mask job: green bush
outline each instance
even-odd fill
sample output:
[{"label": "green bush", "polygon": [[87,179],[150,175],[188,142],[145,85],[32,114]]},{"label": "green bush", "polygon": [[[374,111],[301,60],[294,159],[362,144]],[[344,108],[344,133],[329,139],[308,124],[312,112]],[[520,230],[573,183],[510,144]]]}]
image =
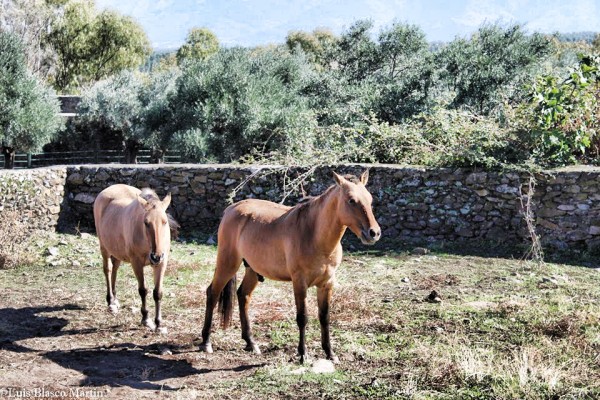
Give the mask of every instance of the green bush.
[{"label": "green bush", "polygon": [[518,108],[516,124],[531,144],[530,150],[537,163],[545,166],[564,165],[579,162],[597,162],[600,154],[600,141],[598,117],[600,113],[599,95],[600,91],[600,56],[586,56],[580,55],[578,64],[570,69],[566,78],[549,75],[540,75],[530,89],[530,99]]},{"label": "green bush", "polygon": [[401,124],[392,125],[372,119],[364,132],[365,144],[369,149],[368,154],[362,161],[369,162],[408,164],[430,166],[442,166],[498,168],[510,163],[526,162],[527,154],[518,151],[517,139],[509,130],[490,117],[478,116],[465,111],[451,110],[439,107],[428,113],[423,113]]}]

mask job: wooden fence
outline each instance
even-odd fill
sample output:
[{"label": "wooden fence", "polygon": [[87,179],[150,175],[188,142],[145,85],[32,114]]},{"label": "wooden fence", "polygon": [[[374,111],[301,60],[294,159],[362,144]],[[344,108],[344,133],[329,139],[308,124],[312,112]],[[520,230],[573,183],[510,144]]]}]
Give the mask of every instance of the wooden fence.
[{"label": "wooden fence", "polygon": [[[54,165],[93,164],[99,164],[122,163],[124,160],[124,152],[121,150],[83,150],[81,151],[57,152],[35,153],[16,153],[15,158],[14,169],[20,169],[31,168]],[[164,164],[175,164],[183,162],[180,152],[167,151],[163,158]],[[146,164],[150,163],[151,155],[151,151],[147,149],[143,149],[138,152],[137,160],[139,164]],[[0,169],[4,168],[4,156],[0,154]]]}]

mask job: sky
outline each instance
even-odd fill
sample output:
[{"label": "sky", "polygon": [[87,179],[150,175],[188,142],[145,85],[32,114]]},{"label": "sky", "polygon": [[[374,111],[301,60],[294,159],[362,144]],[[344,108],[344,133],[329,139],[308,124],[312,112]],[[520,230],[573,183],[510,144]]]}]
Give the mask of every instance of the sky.
[{"label": "sky", "polygon": [[394,22],[416,24],[425,32],[429,41],[449,41],[458,36],[466,37],[484,22],[517,23],[523,24],[527,31],[548,33],[561,32],[600,31],[600,0],[363,0],[197,0],[95,0],[99,9],[108,8],[133,17],[143,27],[155,49],[177,49],[184,41],[190,29],[194,27],[206,27],[216,34],[221,44],[227,46],[253,46],[284,42],[289,31],[296,30],[310,31],[319,27],[326,27],[338,35],[359,19],[372,19],[375,25],[374,33]]}]

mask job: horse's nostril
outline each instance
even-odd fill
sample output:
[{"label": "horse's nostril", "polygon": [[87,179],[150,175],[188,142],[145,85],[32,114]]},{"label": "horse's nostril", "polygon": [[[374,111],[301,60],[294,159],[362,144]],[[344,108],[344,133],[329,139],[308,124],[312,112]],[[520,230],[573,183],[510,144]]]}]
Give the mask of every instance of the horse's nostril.
[{"label": "horse's nostril", "polygon": [[369,231],[370,237],[372,238],[376,238],[378,234],[378,232],[374,229],[371,228]]}]

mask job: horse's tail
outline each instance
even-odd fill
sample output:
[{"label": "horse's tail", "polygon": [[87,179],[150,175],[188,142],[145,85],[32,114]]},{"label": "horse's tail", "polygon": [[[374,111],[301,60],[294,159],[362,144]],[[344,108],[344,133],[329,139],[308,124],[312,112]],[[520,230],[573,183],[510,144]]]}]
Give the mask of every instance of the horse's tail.
[{"label": "horse's tail", "polygon": [[232,279],[228,281],[223,289],[219,298],[219,307],[218,309],[221,314],[221,325],[222,329],[227,329],[230,324],[232,319],[233,309],[233,304],[236,292],[236,275],[234,275]]}]

